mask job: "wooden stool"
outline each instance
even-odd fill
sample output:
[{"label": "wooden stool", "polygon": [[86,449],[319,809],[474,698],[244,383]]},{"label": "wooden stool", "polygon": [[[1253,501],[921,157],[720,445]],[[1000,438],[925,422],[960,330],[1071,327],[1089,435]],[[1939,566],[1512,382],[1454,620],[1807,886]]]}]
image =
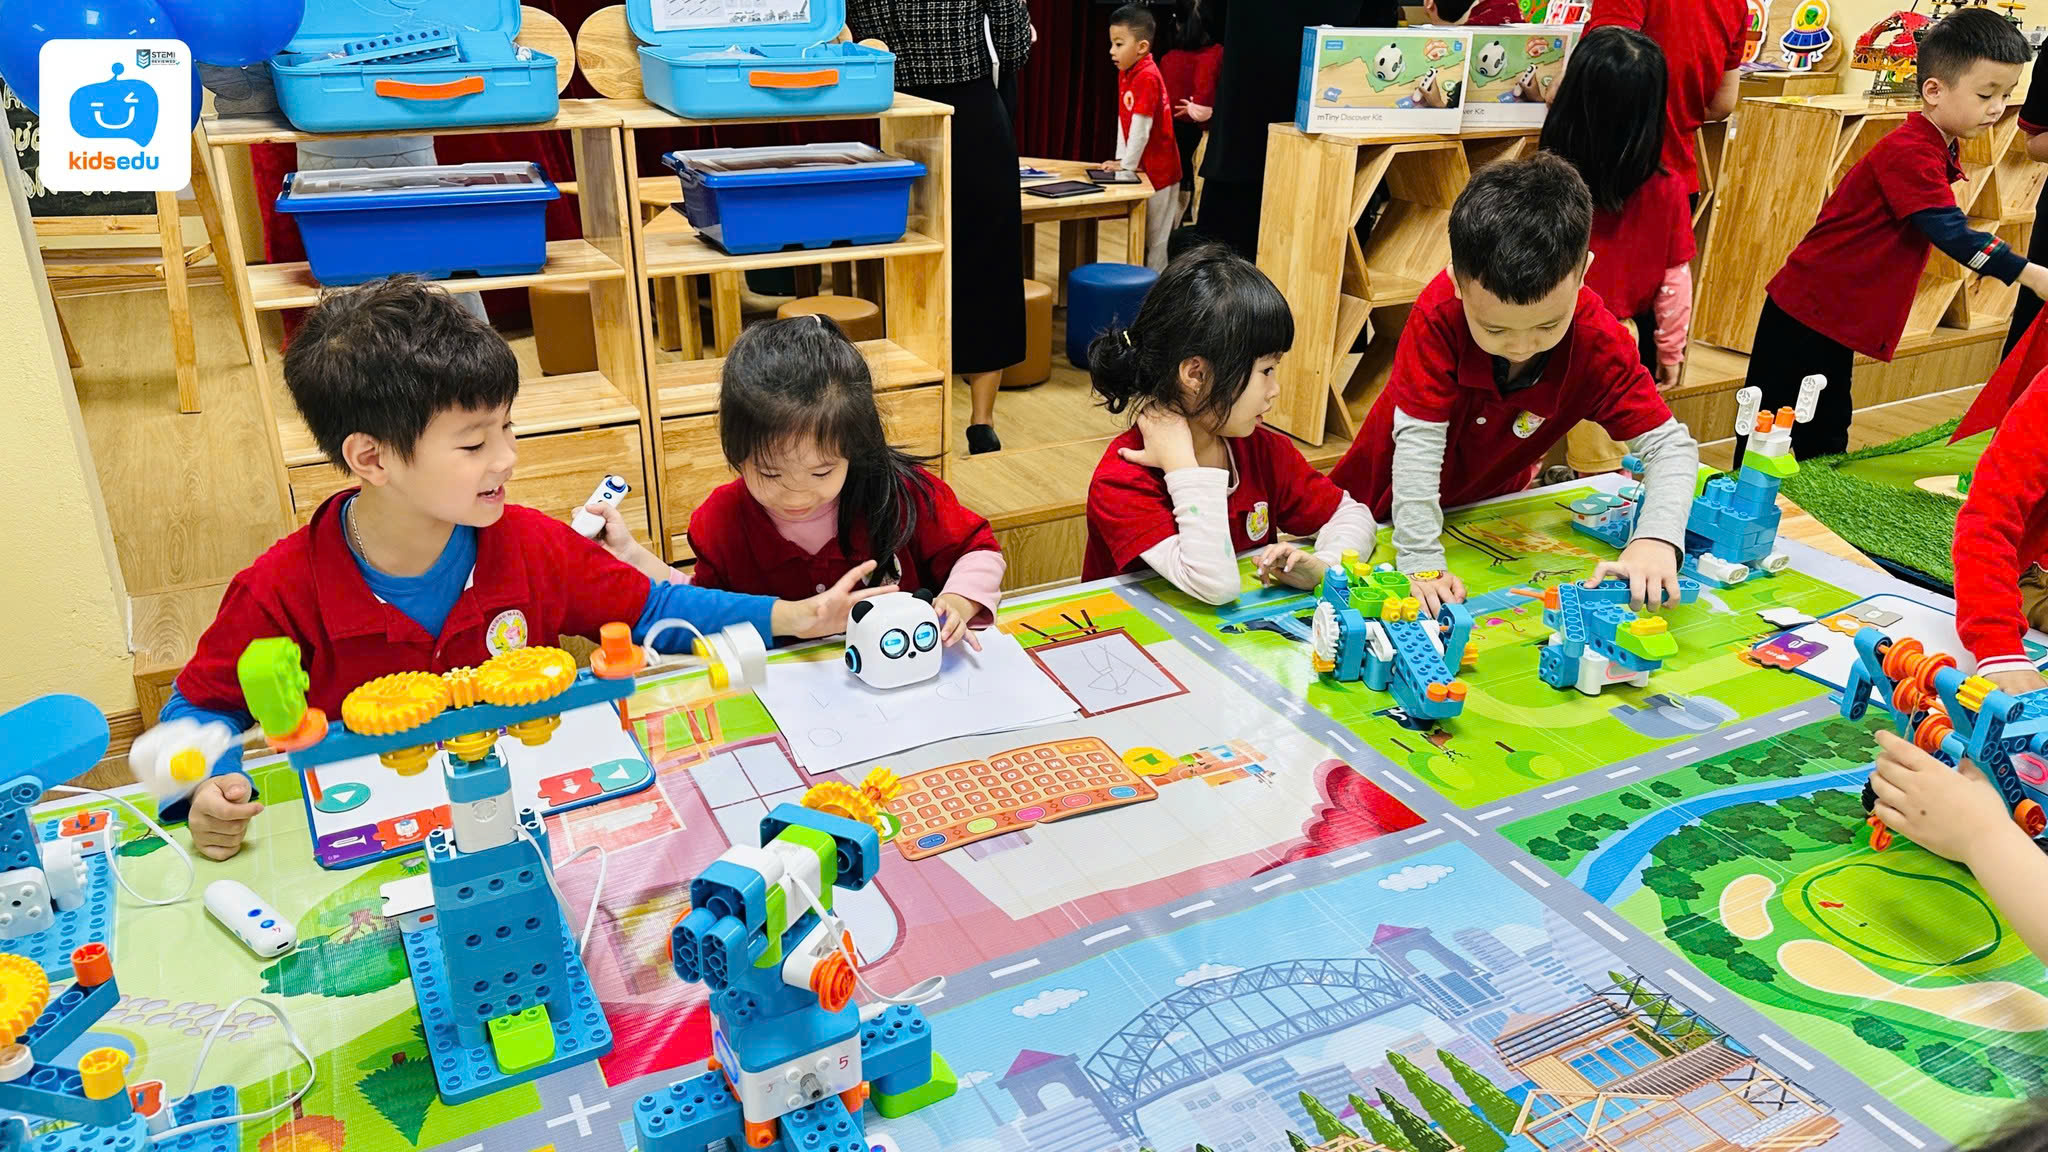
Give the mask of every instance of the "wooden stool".
[{"label": "wooden stool", "polygon": [[1053,292],[1050,287],[1034,279],[1025,279],[1024,284],[1024,300],[1027,330],[1025,359],[1004,370],[1000,383],[1001,389],[1010,390],[1030,388],[1046,382],[1051,375]]},{"label": "wooden stool", "polygon": [[854,341],[879,340],[885,335],[880,309],[876,304],[856,296],[846,295],[803,296],[777,308],[778,319],[785,319],[805,315],[822,315],[830,318]]},{"label": "wooden stool", "polygon": [[588,282],[536,284],[528,287],[529,303],[536,349],[541,371],[544,375],[555,376],[597,371],[598,364]]}]

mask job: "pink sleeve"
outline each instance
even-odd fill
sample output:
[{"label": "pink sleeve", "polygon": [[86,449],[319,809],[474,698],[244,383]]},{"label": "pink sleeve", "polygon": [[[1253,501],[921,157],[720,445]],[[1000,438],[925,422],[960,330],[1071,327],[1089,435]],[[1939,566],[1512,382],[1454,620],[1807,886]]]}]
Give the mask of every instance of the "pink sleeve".
[{"label": "pink sleeve", "polygon": [[1654,337],[1660,364],[1683,363],[1685,356],[1692,308],[1693,286],[1689,264],[1678,264],[1667,270],[1653,303],[1653,314],[1656,327]]},{"label": "pink sleeve", "polygon": [[984,627],[992,623],[1001,599],[1000,585],[1007,564],[1001,551],[982,549],[965,553],[955,562],[941,593],[958,595],[980,606],[982,610],[969,624],[974,627]]}]

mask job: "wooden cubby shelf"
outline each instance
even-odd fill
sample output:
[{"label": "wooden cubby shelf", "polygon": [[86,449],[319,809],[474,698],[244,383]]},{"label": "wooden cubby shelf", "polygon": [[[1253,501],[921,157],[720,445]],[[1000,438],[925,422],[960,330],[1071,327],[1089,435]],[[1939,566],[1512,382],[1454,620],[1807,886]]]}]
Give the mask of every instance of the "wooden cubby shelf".
[{"label": "wooden cubby shelf", "polygon": [[[488,277],[462,276],[435,281],[452,292],[472,292],[525,287],[537,284],[617,279],[626,275],[624,267],[586,240],[572,239],[548,242],[546,264],[538,273]],[[314,306],[328,289],[313,279],[305,262],[265,264],[247,269],[254,307],[261,312]]]},{"label": "wooden cubby shelf", "polygon": [[[514,431],[519,438],[606,425],[635,423],[641,412],[626,392],[600,372],[593,372],[525,378],[521,381],[519,394],[512,408]],[[311,434],[286,401],[281,401],[278,429],[282,455],[287,468],[327,462]]]},{"label": "wooden cubby shelf", "polygon": [[[702,415],[716,412],[724,361],[723,357],[658,363],[653,374],[658,413],[663,417]],[[942,370],[888,339],[861,341],[857,345],[869,364],[877,392],[886,392],[919,385],[944,383]]]},{"label": "wooden cubby shelf", "polygon": [[746,255],[728,255],[692,232],[678,231],[649,234],[646,238],[647,255],[644,270],[648,276],[692,275],[806,266],[909,255],[926,255],[944,252],[944,241],[913,231],[897,242],[875,245],[790,250]]}]

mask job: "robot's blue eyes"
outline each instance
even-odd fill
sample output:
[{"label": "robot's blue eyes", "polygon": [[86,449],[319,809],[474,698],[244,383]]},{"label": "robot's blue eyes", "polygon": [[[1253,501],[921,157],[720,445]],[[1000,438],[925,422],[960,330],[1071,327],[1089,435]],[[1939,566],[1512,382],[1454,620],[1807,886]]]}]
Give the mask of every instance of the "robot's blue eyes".
[{"label": "robot's blue eyes", "polygon": [[937,643],[939,635],[938,626],[929,622],[919,624],[914,633],[913,642],[917,650],[921,652],[931,651]]},{"label": "robot's blue eyes", "polygon": [[884,656],[891,658],[900,658],[907,653],[910,642],[908,634],[901,629],[892,628],[883,634],[879,642],[880,649]]},{"label": "robot's blue eyes", "polygon": [[857,649],[848,646],[844,653],[844,661],[849,671],[855,674],[859,674],[861,667],[861,659]]}]

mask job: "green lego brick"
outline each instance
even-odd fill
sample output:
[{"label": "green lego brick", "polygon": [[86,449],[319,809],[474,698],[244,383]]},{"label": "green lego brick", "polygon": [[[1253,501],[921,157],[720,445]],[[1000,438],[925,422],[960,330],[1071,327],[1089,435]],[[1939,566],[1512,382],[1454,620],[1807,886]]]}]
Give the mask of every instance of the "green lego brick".
[{"label": "green lego brick", "polygon": [[1799,469],[1796,459],[1790,455],[1771,457],[1751,453],[1744,456],[1743,467],[1781,480],[1797,473]]},{"label": "green lego brick", "polygon": [[791,825],[782,829],[776,836],[777,840],[793,844],[799,844],[813,851],[820,861],[820,890],[817,894],[820,902],[827,911],[831,910],[832,893],[837,877],[837,844],[828,833],[800,825]]},{"label": "green lego brick", "polygon": [[286,733],[296,729],[307,708],[305,693],[310,679],[301,666],[301,650],[294,641],[281,636],[254,640],[244,651],[237,661],[237,677],[244,695],[246,707],[267,733]]},{"label": "green lego brick", "polygon": [[763,954],[755,963],[756,968],[768,968],[783,963],[783,935],[789,924],[785,893],[779,884],[767,888],[764,913],[765,947]]},{"label": "green lego brick", "polygon": [[957,1078],[941,1055],[934,1050],[931,1057],[932,1076],[925,1084],[903,1093],[892,1095],[876,1092],[872,1101],[877,1112],[885,1118],[899,1118],[953,1096],[958,1088]]},{"label": "green lego brick", "polygon": [[539,1066],[555,1055],[554,1031],[545,1005],[536,1005],[519,1012],[495,1018],[487,1022],[487,1029],[500,1073],[509,1075]]},{"label": "green lego brick", "polygon": [[1667,631],[1641,635],[1630,632],[1628,625],[1624,624],[1616,630],[1615,645],[1621,649],[1646,660],[1669,660],[1677,654],[1676,639]]}]

